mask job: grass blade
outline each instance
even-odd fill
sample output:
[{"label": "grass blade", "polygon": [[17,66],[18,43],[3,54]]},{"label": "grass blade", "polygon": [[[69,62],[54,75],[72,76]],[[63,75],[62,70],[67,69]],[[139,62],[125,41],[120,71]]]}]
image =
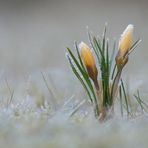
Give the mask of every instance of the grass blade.
[{"label": "grass blade", "polygon": [[110,70],[112,67],[112,66],[115,56],[116,45],[116,41],[114,41],[113,47],[110,59],[110,63],[109,61],[110,65]]},{"label": "grass blade", "polygon": [[122,89],[120,85],[119,89],[119,93],[120,105],[121,116],[123,117],[123,107],[122,94]]},{"label": "grass blade", "polygon": [[93,103],[93,100],[89,91],[83,80],[77,71],[71,60],[69,56],[67,56],[71,67],[74,73],[78,79],[81,83],[83,87],[87,93],[89,97],[91,102]]},{"label": "grass blade", "polygon": [[121,78],[121,86],[123,93],[125,101],[126,108],[128,116],[130,114],[128,102],[128,100],[125,89],[124,84]]},{"label": "grass blade", "polygon": [[96,96],[92,85],[89,77],[87,73],[80,65],[77,60],[74,56],[70,49],[68,48],[67,47],[68,52],[70,55],[70,56],[76,65],[83,77],[84,77],[85,81],[90,89],[93,95],[94,100],[96,100]]},{"label": "grass blade", "polygon": [[103,30],[103,35],[102,48],[103,56],[105,54],[105,50],[106,40],[106,36],[107,28],[107,24],[105,24],[104,31]]},{"label": "grass blade", "polygon": [[[134,95],[135,98],[139,104],[141,108],[142,114],[144,110],[145,112],[146,110],[144,106],[148,104],[145,104],[141,99],[140,94],[138,89],[137,91],[137,95]],[[146,107],[148,107],[147,105]]]},{"label": "grass blade", "polygon": [[70,117],[71,117],[84,105],[86,101],[84,100],[83,100],[78,104],[76,105],[74,109],[69,116]]},{"label": "grass blade", "polygon": [[75,43],[75,48],[77,52],[78,58],[81,65],[81,66],[86,73],[85,68],[81,59],[81,58],[78,47],[76,40],[75,42],[74,45]]},{"label": "grass blade", "polygon": [[138,39],[132,46],[129,51],[128,54],[128,56],[131,52],[135,51],[134,50],[139,44],[142,40],[140,39]]},{"label": "grass blade", "polygon": [[98,51],[99,50],[96,50],[95,46],[94,46],[92,41],[92,37],[89,31],[88,30],[88,35],[89,41],[97,57],[97,59],[100,65],[101,62],[100,55]]}]

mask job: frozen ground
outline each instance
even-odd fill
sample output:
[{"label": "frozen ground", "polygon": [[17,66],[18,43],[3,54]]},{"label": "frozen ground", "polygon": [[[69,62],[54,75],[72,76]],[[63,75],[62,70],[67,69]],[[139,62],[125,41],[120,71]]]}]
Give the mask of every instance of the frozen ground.
[{"label": "frozen ground", "polygon": [[[63,72],[57,71],[51,73],[43,72],[44,77],[40,72],[36,72],[30,76],[24,76],[24,79],[19,80],[17,84],[11,81],[11,79],[7,79],[2,76],[1,80],[1,84],[0,115],[0,147],[10,148],[79,148],[77,147],[84,148],[103,148],[107,147],[114,148],[132,148],[130,147],[139,148],[147,148],[148,144],[148,139],[147,141],[148,133],[148,116],[146,113],[133,119],[123,119],[117,114],[115,118],[103,124],[101,124],[94,118],[93,113],[89,104],[83,101],[86,97],[84,92],[81,88],[79,84],[76,79],[67,77]],[[70,116],[73,111],[75,106],[81,102],[81,106],[77,112],[71,117]],[[58,79],[53,80],[53,76]],[[48,83],[48,89],[46,83]]]}]

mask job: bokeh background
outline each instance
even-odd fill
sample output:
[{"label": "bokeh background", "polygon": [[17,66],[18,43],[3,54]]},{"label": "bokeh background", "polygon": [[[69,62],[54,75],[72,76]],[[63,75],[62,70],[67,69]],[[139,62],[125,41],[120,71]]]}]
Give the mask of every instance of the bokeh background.
[{"label": "bokeh background", "polygon": [[96,34],[101,34],[106,21],[108,24],[108,28],[109,30],[108,35],[110,38],[110,42],[112,42],[114,38],[119,39],[120,35],[127,25],[131,23],[135,25],[135,38],[142,37],[142,42],[135,53],[133,55],[127,68],[130,72],[130,70],[134,73],[139,71],[139,69],[144,72],[147,66],[148,58],[147,44],[148,32],[148,18],[147,20],[148,12],[148,1],[146,0],[99,0],[0,0],[0,69],[16,74],[20,74],[29,71],[36,70],[42,68],[47,68],[51,69],[56,68],[66,71],[69,69],[65,56],[66,46],[73,48],[73,40],[88,42],[86,30],[86,26]]}]

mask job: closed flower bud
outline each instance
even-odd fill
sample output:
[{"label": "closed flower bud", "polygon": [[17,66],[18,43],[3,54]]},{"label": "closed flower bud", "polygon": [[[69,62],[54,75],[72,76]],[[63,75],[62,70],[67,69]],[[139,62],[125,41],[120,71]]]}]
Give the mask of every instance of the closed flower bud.
[{"label": "closed flower bud", "polygon": [[132,46],[133,40],[133,29],[134,29],[133,25],[130,24],[130,26],[129,24],[121,36],[119,43],[119,50],[116,57],[116,63],[118,67],[123,66],[127,63],[128,59],[128,57],[126,56],[128,52]]},{"label": "closed flower bud", "polygon": [[90,48],[83,42],[82,41],[79,45],[80,55],[83,63],[87,70],[89,76],[93,81],[97,81],[97,77],[98,73],[95,62],[94,57]]}]

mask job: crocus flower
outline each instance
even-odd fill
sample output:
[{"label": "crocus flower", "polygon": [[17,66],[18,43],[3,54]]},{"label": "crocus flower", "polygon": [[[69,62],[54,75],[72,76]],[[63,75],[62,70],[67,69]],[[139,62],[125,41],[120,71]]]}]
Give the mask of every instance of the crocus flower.
[{"label": "crocus flower", "polygon": [[116,58],[116,63],[118,67],[122,67],[126,64],[128,60],[128,56],[126,56],[132,46],[133,40],[133,32],[134,26],[130,24],[130,25],[127,26],[127,27],[121,36],[119,43],[119,47],[117,48],[119,48]]},{"label": "crocus flower", "polygon": [[83,42],[82,41],[79,45],[80,55],[83,63],[86,68],[87,71],[89,76],[93,81],[97,81],[97,77],[98,73],[95,62],[93,54],[91,50],[88,46],[89,45],[87,45]]}]

